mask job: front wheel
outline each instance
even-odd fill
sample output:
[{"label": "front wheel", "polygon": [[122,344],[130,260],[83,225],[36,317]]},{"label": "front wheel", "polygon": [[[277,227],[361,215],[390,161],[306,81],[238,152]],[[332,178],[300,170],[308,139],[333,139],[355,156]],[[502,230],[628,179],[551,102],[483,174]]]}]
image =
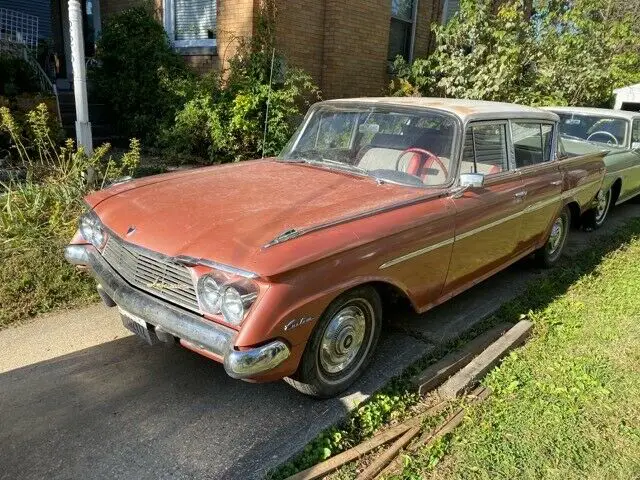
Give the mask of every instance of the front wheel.
[{"label": "front wheel", "polygon": [[542,266],[546,268],[552,267],[557,263],[561,256],[566,243],[568,233],[571,223],[571,212],[566,205],[554,220],[547,241],[544,246],[537,251],[535,255],[537,262]]},{"label": "front wheel", "polygon": [[380,297],[374,287],[362,286],[344,293],[331,303],[321,317],[308,342],[295,378],[286,378],[287,383],[306,395],[322,398],[332,397],[348,388],[362,373],[370,361],[379,338],[381,328],[382,306]]},{"label": "front wheel", "polygon": [[612,199],[612,191],[610,189],[605,192],[600,191],[596,198],[596,205],[585,213],[582,220],[584,228],[588,230],[595,230],[599,228],[604,224],[611,207]]}]

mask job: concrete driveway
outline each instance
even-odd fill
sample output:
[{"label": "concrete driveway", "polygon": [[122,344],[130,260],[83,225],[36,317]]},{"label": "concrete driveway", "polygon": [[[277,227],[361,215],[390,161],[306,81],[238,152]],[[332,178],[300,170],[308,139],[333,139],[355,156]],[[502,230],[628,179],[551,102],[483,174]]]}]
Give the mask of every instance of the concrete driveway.
[{"label": "concrete driveway", "polygon": [[[421,356],[457,337],[525,289],[528,283],[547,273],[532,268],[529,262],[522,262],[425,315],[398,314],[394,326],[383,337],[373,364],[351,392],[339,399],[317,401],[302,396],[282,382],[254,385],[229,379],[221,366],[180,348],[147,347],[121,327],[117,312],[97,305],[80,310],[42,317],[26,324],[0,331],[0,479],[82,478],[171,479],[194,478],[261,478],[267,470],[293,455],[322,430],[339,420],[352,408]],[[569,254],[577,255],[597,236],[608,234],[615,226],[640,215],[640,205],[626,205],[616,209],[606,230],[592,233],[571,232]]]}]

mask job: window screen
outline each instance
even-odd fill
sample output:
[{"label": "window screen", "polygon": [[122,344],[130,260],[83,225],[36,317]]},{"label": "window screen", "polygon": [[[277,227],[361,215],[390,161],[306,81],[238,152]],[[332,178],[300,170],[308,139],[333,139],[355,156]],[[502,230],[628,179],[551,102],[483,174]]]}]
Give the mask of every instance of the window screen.
[{"label": "window screen", "polygon": [[411,45],[414,17],[413,19],[414,0],[391,0],[391,19],[388,50],[388,61],[393,62],[398,55],[402,56],[405,60],[409,60]]},{"label": "window screen", "polygon": [[487,124],[485,125],[475,125],[467,129],[463,153],[461,171],[463,173],[481,173],[488,175],[502,172],[508,170],[508,161],[506,139],[506,124]]},{"label": "window screen", "polygon": [[449,22],[460,9],[460,0],[444,0],[444,4],[442,14],[442,24],[445,25]]},{"label": "window screen", "polygon": [[175,36],[174,40],[191,40],[216,39],[216,0],[174,0],[174,28]]}]

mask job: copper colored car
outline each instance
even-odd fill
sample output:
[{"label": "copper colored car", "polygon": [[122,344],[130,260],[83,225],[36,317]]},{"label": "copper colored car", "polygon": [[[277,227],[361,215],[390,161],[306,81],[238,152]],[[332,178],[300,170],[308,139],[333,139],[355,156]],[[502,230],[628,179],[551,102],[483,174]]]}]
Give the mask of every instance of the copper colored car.
[{"label": "copper colored car", "polygon": [[594,206],[604,175],[603,153],[558,158],[557,114],[511,104],[445,99],[411,98],[373,98],[327,101],[314,105],[280,156],[150,177],[119,184],[89,195],[79,230],[64,253],[70,262],[90,268],[105,304],[119,308],[124,324],[149,342],[174,342],[221,363],[231,377],[253,381],[285,379],[301,392],[326,398],[344,390],[362,373],[373,356],[390,296],[405,298],[417,312],[424,312],[532,253],[542,265],[551,266],[559,260],[571,225]]}]

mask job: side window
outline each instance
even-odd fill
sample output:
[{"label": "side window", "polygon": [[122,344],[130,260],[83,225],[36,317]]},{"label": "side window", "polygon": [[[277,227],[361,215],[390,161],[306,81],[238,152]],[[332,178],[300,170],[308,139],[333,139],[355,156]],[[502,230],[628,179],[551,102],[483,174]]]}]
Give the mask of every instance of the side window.
[{"label": "side window", "polygon": [[516,169],[549,161],[551,157],[552,126],[544,124],[524,122],[512,122],[512,130]]},{"label": "side window", "polygon": [[488,175],[502,172],[508,170],[508,163],[506,135],[506,124],[480,124],[468,127],[466,135],[462,158],[461,173],[481,173]]},{"label": "side window", "polygon": [[632,145],[634,142],[636,143],[640,142],[640,119],[636,119],[633,121],[632,132]]}]

